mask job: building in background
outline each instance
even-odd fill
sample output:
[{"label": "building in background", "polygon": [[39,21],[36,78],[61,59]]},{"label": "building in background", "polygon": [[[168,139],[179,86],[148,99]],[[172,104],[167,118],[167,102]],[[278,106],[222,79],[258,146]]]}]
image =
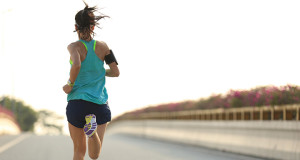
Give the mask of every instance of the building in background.
[{"label": "building in background", "polygon": [[21,133],[21,129],[15,118],[14,114],[12,112],[0,105],[0,135],[7,134],[19,134]]}]

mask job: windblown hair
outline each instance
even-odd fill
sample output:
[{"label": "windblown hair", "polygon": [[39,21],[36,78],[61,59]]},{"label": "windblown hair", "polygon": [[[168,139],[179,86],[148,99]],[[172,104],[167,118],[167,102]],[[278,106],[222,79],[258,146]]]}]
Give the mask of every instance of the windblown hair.
[{"label": "windblown hair", "polygon": [[[84,9],[79,11],[75,16],[75,20],[77,28],[76,32],[77,31],[79,31],[83,36],[82,38],[84,39],[89,38],[90,34],[91,35],[94,37],[95,34],[93,30],[91,30],[91,26],[95,26],[99,28],[100,28],[99,25],[98,21],[103,18],[109,17],[99,12],[96,6],[92,7],[89,7],[86,2],[84,2],[85,6],[85,8]],[[94,15],[94,12],[97,12],[101,14],[98,16]]]}]

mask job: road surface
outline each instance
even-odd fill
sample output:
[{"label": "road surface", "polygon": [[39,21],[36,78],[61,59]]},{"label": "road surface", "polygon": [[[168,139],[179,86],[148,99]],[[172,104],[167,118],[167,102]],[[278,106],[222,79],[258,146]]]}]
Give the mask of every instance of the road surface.
[{"label": "road surface", "polygon": [[[242,155],[238,155],[199,147],[183,145],[141,138],[118,134],[111,134],[108,132],[105,136],[102,152],[99,159],[102,160],[260,160],[262,159]],[[72,160],[73,148],[71,138],[68,136],[48,136],[50,135],[43,136],[39,136],[29,133],[14,136],[4,135],[0,136],[0,160]],[[87,154],[85,160],[89,160],[90,159]]]}]

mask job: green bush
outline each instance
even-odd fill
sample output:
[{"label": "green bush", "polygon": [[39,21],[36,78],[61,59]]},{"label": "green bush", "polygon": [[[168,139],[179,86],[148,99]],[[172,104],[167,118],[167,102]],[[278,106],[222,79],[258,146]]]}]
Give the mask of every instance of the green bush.
[{"label": "green bush", "polygon": [[13,112],[18,123],[19,124],[22,131],[33,131],[34,127],[34,124],[37,120],[38,119],[38,115],[36,111],[31,108],[31,107],[26,105],[21,101],[5,96],[0,99],[0,104],[5,108],[12,111]]}]

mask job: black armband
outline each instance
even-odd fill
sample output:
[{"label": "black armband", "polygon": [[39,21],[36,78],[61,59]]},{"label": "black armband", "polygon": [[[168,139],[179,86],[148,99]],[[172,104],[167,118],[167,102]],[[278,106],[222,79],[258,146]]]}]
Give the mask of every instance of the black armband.
[{"label": "black armband", "polygon": [[110,50],[110,54],[106,55],[104,59],[106,63],[106,64],[110,64],[114,62],[116,62],[117,66],[118,64],[118,63],[112,51],[113,50]]}]

